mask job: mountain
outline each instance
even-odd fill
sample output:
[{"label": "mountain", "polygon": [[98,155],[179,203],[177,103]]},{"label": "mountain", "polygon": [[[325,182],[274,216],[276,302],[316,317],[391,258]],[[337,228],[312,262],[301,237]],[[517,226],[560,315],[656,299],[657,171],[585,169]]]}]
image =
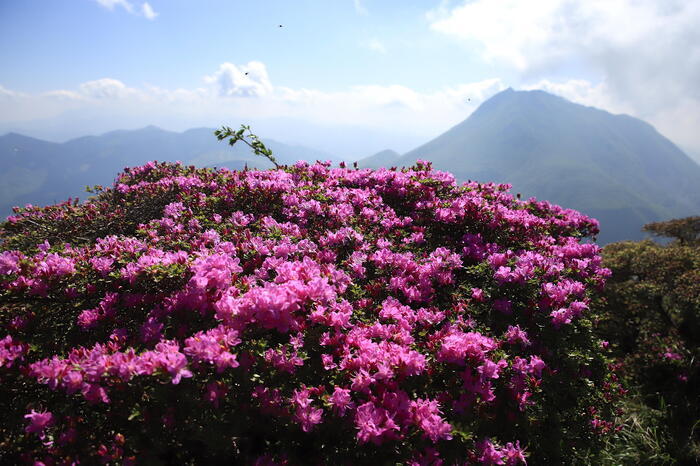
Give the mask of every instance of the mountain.
[{"label": "mountain", "polygon": [[382,167],[389,167],[393,165],[401,156],[400,154],[392,150],[387,149],[365,158],[358,161],[358,166],[361,168],[372,168],[374,169]]},{"label": "mountain", "polygon": [[452,172],[460,180],[492,181],[513,184],[513,191],[579,210],[601,221],[600,243],[644,237],[639,228],[645,223],[700,213],[700,166],[646,122],[624,115],[614,115],[602,110],[573,103],[542,91],[515,91],[509,88],[486,101],[467,119],[436,138],[402,156],[393,165],[410,165],[419,159],[431,160],[435,168]]},{"label": "mountain", "polygon": [[[150,160],[178,161],[199,166],[245,166],[267,168],[273,166],[270,162],[253,154],[247,146],[240,142],[232,147],[214,138],[213,129],[203,128],[192,129],[181,133],[166,131],[154,126],[149,126],[138,130],[124,130],[114,131],[98,136],[85,136],[62,143],[52,143],[14,133],[9,133],[0,137],[0,214],[3,218],[11,213],[11,206],[30,204],[43,205],[59,202],[71,197],[87,197],[84,188],[89,185],[110,185],[116,176],[124,167],[140,165]],[[304,147],[285,144],[274,140],[262,139],[266,146],[272,150],[279,163],[288,164],[301,160],[328,160],[337,163],[341,160],[327,153]]]},{"label": "mountain", "polygon": [[62,195],[60,187],[62,179],[58,179],[56,175],[60,165],[60,145],[24,136],[14,133],[10,133],[0,138],[0,183],[0,209],[3,214],[8,214],[10,209],[9,202],[15,199],[38,204],[51,202],[55,199],[59,200],[58,195]]}]

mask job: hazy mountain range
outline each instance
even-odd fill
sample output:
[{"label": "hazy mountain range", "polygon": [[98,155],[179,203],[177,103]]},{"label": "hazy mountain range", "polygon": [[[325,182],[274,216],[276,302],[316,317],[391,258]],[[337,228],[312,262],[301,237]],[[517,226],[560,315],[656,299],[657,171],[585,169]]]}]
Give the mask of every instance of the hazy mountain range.
[{"label": "hazy mountain range", "polygon": [[[508,89],[485,101],[471,116],[445,133],[405,154],[386,150],[360,160],[359,166],[372,168],[411,165],[418,159],[431,160],[436,168],[454,173],[458,179],[511,183],[514,191],[582,211],[601,220],[601,242],[641,238],[641,225],[648,222],[700,213],[700,166],[645,122],[625,115],[614,115],[601,110],[576,104],[541,91],[515,91]],[[8,215],[14,205],[55,203],[72,196],[85,197],[84,186],[97,184],[110,185],[122,167],[139,165],[151,160],[176,160],[199,166],[225,166],[236,170],[245,166],[263,168],[271,166],[266,160],[252,155],[248,147],[240,143],[232,148],[213,137],[213,129],[199,128],[177,133],[150,126],[139,130],[110,132],[99,136],[85,136],[59,144],[12,133],[0,137],[0,216]],[[262,139],[282,164],[300,160],[328,160],[339,162],[340,158],[319,150]]]},{"label": "hazy mountain range", "polygon": [[[246,163],[252,168],[271,168],[271,163],[265,159],[252,154],[248,147],[240,143],[231,148],[227,143],[217,141],[212,129],[204,128],[193,129],[180,133],[165,131],[152,125],[139,130],[110,132],[99,136],[87,136],[60,143],[48,142],[12,133],[0,137],[0,216],[9,215],[12,206],[29,203],[40,205],[59,202],[70,197],[87,197],[84,188],[89,185],[111,185],[116,175],[126,166],[140,165],[150,160],[178,161],[199,166],[227,166],[231,168],[242,168]],[[264,144],[272,150],[281,164],[293,163],[299,160],[328,160],[339,162],[338,158],[326,153],[304,147],[284,144],[273,140],[263,139]]]},{"label": "hazy mountain range", "polygon": [[[439,134],[439,130],[433,131],[426,129],[420,134],[408,131],[398,126],[392,129],[373,127],[368,123],[360,121],[355,124],[342,124],[314,122],[298,118],[286,117],[243,119],[232,117],[219,123],[236,127],[241,123],[251,126],[255,133],[286,144],[310,147],[346,159],[361,157],[389,146],[403,153]],[[61,143],[88,135],[98,136],[118,128],[129,130],[138,130],[149,125],[151,120],[149,115],[113,114],[99,110],[86,115],[83,110],[74,110],[46,119],[23,122],[0,122],[0,135],[12,132],[47,141]],[[211,123],[212,118],[193,118],[191,124],[185,123],[181,115],[174,115],[169,118],[159,118],[159,126],[175,132],[181,132],[194,128],[210,128],[218,122]],[[125,121],[129,121],[128,126],[124,126]]]}]

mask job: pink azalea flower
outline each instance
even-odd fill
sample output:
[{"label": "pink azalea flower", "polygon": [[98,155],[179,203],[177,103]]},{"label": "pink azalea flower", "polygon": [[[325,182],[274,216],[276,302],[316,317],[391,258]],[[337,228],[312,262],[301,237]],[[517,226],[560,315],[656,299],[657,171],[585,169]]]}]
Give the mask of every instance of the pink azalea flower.
[{"label": "pink azalea flower", "polygon": [[53,425],[55,419],[52,413],[48,411],[44,411],[38,412],[32,409],[30,413],[25,415],[24,417],[29,420],[29,425],[25,429],[26,432],[36,434],[43,439],[45,429]]}]

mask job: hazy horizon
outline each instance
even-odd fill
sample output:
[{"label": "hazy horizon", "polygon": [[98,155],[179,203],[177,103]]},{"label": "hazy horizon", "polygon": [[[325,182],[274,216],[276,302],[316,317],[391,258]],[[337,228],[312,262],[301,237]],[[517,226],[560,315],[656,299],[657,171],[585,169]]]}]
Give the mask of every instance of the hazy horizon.
[{"label": "hazy horizon", "polygon": [[[329,153],[343,160],[351,162],[388,150],[403,154],[433,140],[468,119],[478,109],[474,109],[465,119],[440,131],[436,134],[425,138],[414,134],[400,138],[388,132],[376,132],[360,126],[333,127],[323,126],[298,120],[281,118],[264,121],[254,121],[253,126],[262,138],[279,142],[292,146],[297,146]],[[203,125],[188,127],[175,123],[174,126],[166,127],[154,124],[133,124],[128,127],[112,128],[107,126],[89,133],[76,129],[73,133],[61,128],[38,126],[22,128],[9,128],[4,131],[0,126],[0,137],[12,133],[54,143],[61,144],[85,137],[99,137],[110,133],[123,131],[130,132],[151,128],[179,134],[189,131],[204,128],[213,130],[221,126]],[[700,153],[695,153],[677,145],[693,161],[700,164]],[[630,115],[623,113],[617,114],[590,106],[614,115]],[[667,136],[659,132],[663,137]]]}]

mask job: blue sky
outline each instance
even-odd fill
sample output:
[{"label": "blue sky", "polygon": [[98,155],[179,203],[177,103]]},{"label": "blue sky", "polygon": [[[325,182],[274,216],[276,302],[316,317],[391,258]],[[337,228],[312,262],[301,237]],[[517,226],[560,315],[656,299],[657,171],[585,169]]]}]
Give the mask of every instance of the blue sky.
[{"label": "blue sky", "polygon": [[700,138],[695,130],[700,124],[700,40],[700,3],[696,0],[537,0],[423,0],[277,0],[243,1],[205,0],[1,0],[0,9],[0,133],[12,130],[56,140],[117,129],[155,124],[173,130],[224,124],[253,123],[264,135],[330,150],[338,134],[366,134],[367,144],[344,148],[348,151],[366,151],[388,147],[404,151],[466,118],[481,102],[504,88],[549,90],[577,102],[643,118],[691,153],[700,153]]},{"label": "blue sky", "polygon": [[5,46],[0,49],[0,61],[14,65],[0,71],[0,81],[5,87],[20,91],[35,92],[74,87],[82,82],[108,77],[133,85],[151,83],[167,88],[192,88],[202,84],[202,76],[225,62],[244,63],[255,60],[265,63],[276,84],[296,88],[304,87],[327,91],[340,90],[353,85],[370,84],[386,85],[401,84],[419,91],[426,91],[465,81],[476,81],[493,76],[493,70],[459,43],[432,32],[426,14],[432,2],[421,1],[356,3],[351,0],[318,1],[300,0],[228,1],[152,0],[149,4],[158,15],[150,21],[138,13],[140,2],[132,1],[134,13],[130,13],[118,3],[108,9],[95,0],[4,0],[0,5],[0,31]]}]

